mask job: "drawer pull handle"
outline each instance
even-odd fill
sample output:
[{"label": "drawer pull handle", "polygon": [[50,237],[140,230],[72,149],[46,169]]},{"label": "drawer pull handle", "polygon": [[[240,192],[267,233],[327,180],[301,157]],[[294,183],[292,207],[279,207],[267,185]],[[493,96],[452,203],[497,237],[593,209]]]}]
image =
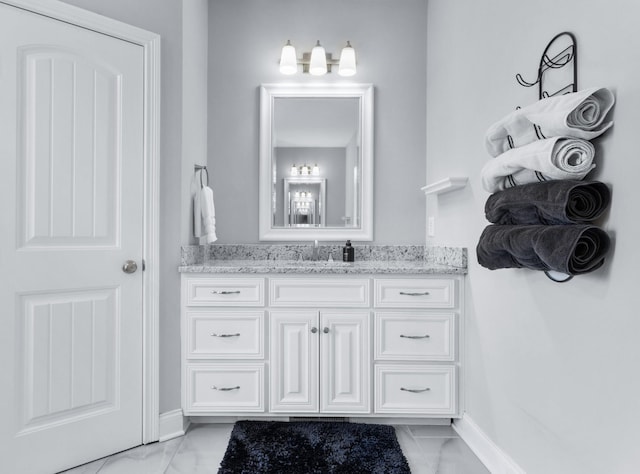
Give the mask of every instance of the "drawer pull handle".
[{"label": "drawer pull handle", "polygon": [[212,290],[211,293],[212,294],[226,295],[235,294],[240,294],[240,290],[231,291],[225,290],[220,291],[216,290]]},{"label": "drawer pull handle", "polygon": [[430,293],[428,291],[422,292],[406,292],[400,291],[399,293],[400,295],[411,296],[428,296]]},{"label": "drawer pull handle", "polygon": [[420,393],[428,391],[430,391],[430,389],[429,387],[422,389],[410,389],[403,387],[400,388],[401,391],[405,391],[413,393]]},{"label": "drawer pull handle", "polygon": [[239,390],[240,388],[240,386],[230,387],[220,387],[212,386],[211,389],[219,391],[226,391]]},{"label": "drawer pull handle", "polygon": [[430,338],[430,335],[418,336],[405,335],[401,334],[400,336],[401,338],[416,339],[423,339]]},{"label": "drawer pull handle", "polygon": [[233,337],[239,337],[240,335],[240,333],[230,334],[221,334],[211,333],[211,336],[214,337],[226,338]]}]

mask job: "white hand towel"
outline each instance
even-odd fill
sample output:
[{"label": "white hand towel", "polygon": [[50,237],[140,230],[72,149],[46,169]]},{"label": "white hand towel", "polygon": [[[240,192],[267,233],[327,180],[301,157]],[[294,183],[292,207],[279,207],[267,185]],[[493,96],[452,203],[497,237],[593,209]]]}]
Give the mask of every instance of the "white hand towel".
[{"label": "white hand towel", "polygon": [[482,183],[485,190],[492,193],[518,185],[541,181],[566,179],[581,180],[596,166],[593,162],[595,148],[589,141],[568,137],[555,137],[550,139],[538,140],[522,147],[512,149],[490,160],[484,167],[481,172]]},{"label": "white hand towel", "polygon": [[201,190],[199,189],[193,194],[193,233],[196,238],[200,238],[202,235],[202,225],[201,197]]},{"label": "white hand towel", "polygon": [[[603,133],[612,126],[613,122],[604,122],[605,117],[614,104],[615,100],[612,92],[605,88],[591,88],[573,93],[546,98],[513,112],[491,126],[486,134],[485,140],[486,148],[491,155],[495,156],[508,151],[511,147],[508,141],[508,135],[513,139],[513,147],[520,147],[541,138],[549,138],[557,136],[568,136],[589,140],[595,138]],[[542,137],[537,136],[534,124],[539,127]]]},{"label": "white hand towel", "polygon": [[216,229],[215,208],[213,198],[213,190],[209,187],[204,185],[194,196],[194,236],[201,238],[201,242],[208,244],[217,241]]}]

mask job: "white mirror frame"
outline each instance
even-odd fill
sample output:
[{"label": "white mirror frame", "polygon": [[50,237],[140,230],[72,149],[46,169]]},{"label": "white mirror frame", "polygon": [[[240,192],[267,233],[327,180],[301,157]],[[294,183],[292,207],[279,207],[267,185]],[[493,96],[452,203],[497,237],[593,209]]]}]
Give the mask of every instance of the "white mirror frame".
[{"label": "white mirror frame", "polygon": [[[373,84],[326,84],[318,85],[296,84],[263,84],[260,88],[260,116],[259,217],[259,241],[302,241],[313,240],[338,241],[348,239],[356,241],[373,241]],[[362,194],[361,207],[361,225],[357,228],[324,227],[318,228],[302,228],[272,227],[272,184],[271,179],[273,107],[275,98],[296,98],[294,97],[309,98],[360,98],[361,154],[361,190]]]}]

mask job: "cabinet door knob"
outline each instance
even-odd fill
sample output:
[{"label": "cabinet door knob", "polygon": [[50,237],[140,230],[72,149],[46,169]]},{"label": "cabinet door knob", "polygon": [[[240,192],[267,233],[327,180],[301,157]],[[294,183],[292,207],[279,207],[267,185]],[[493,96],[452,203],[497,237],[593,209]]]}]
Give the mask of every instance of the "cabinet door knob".
[{"label": "cabinet door knob", "polygon": [[311,328],[311,333],[315,334],[316,333],[318,332],[318,328],[314,327]]},{"label": "cabinet door knob", "polygon": [[326,334],[330,332],[329,328],[328,327],[324,327],[323,332],[324,333]]}]

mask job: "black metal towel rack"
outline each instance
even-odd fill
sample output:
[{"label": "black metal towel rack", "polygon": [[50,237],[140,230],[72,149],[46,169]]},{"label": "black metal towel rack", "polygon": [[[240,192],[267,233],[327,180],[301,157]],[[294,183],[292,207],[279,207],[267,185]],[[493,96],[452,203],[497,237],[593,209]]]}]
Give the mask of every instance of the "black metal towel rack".
[{"label": "black metal towel rack", "polygon": [[[577,75],[577,43],[574,35],[569,32],[562,32],[553,37],[544,50],[539,63],[536,80],[532,82],[525,81],[520,73],[516,74],[516,79],[519,84],[525,87],[532,87],[538,84],[538,99],[542,99],[554,96],[561,95],[573,92],[577,92],[578,88]],[[570,68],[564,70],[564,74],[555,83],[559,82],[561,86],[552,93],[545,89],[545,79],[548,79],[547,74],[551,71],[559,71],[565,68]],[[551,271],[544,271],[545,275],[553,281],[561,283],[571,280],[573,276],[559,272]],[[545,138],[540,129],[536,124],[535,130],[539,139]],[[513,140],[508,136],[509,145],[513,148]],[[561,79],[567,77],[567,70],[569,79],[568,84]],[[560,48],[560,52],[553,53],[558,50]]]}]

